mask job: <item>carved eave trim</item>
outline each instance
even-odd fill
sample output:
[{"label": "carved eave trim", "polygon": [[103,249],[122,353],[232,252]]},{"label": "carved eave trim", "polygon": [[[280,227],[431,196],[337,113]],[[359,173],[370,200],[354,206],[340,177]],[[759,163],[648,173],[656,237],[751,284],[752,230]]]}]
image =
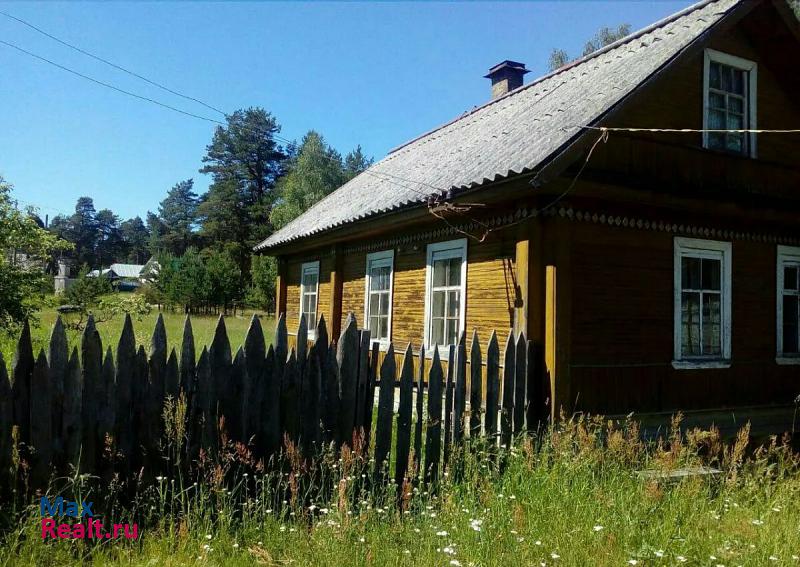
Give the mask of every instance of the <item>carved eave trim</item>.
[{"label": "carved eave trim", "polygon": [[615,214],[611,212],[576,210],[571,207],[554,208],[542,211],[538,210],[520,209],[515,214],[499,215],[483,220],[482,224],[475,222],[442,227],[391,238],[364,242],[343,248],[345,253],[365,252],[434,241],[465,233],[476,235],[484,233],[487,227],[493,232],[516,225],[523,221],[541,216],[550,218],[557,217],[564,218],[571,221],[584,222],[638,230],[662,232],[678,235],[695,236],[725,240],[747,241],[780,244],[800,244],[800,237],[768,232],[746,231],[684,223],[678,223],[666,220],[647,219],[633,216]]}]

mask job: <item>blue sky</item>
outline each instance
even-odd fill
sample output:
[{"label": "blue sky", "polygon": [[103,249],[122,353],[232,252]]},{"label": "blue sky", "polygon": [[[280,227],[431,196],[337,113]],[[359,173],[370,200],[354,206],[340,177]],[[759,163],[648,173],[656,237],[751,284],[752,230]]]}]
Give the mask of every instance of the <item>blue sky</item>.
[{"label": "blue sky", "polygon": [[[28,21],[50,33],[149,78],[228,111],[247,106],[262,106],[278,117],[284,138],[299,138],[312,127],[343,153],[360,143],[367,154],[380,158],[395,146],[489,99],[489,81],[482,77],[489,67],[505,58],[525,62],[531,71],[528,80],[545,73],[549,50],[558,46],[575,55],[600,26],[629,22],[636,30],[691,4],[687,1],[665,2],[379,3],[0,3],[0,9]],[[0,45],[0,174],[15,185],[15,195],[22,203],[38,205],[41,215],[71,212],[78,196],[93,196],[97,208],[110,208],[125,219],[154,209],[175,182],[193,176],[199,193],[207,189],[208,177],[197,173],[214,126],[108,90]],[[218,118],[212,111],[169,94],[79,54],[0,15],[0,38],[93,77],[202,115]]]}]

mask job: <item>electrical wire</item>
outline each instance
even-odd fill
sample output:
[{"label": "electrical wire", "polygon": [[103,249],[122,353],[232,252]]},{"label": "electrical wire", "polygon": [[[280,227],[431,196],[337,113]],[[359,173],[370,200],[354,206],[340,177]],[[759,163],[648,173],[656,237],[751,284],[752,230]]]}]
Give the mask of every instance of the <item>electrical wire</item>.
[{"label": "electrical wire", "polygon": [[1,10],[0,14],[25,26],[71,49],[145,82],[169,93],[193,102],[195,102],[209,109],[225,116],[225,112],[199,99],[175,90],[110,61],[55,36],[47,32],[31,23],[9,13]]}]

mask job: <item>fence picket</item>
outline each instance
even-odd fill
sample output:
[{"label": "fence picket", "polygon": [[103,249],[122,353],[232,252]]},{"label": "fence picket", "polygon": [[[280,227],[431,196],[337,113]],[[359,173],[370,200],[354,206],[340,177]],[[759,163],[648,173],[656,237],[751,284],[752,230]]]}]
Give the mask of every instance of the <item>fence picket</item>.
[{"label": "fence picket", "polygon": [[41,489],[47,488],[49,476],[49,466],[51,459],[51,408],[50,404],[51,398],[50,386],[48,377],[49,371],[48,363],[43,349],[41,349],[35,361],[31,377],[31,386],[34,393],[30,400],[30,412],[31,418],[30,442],[33,447],[31,475],[32,486]]},{"label": "fence picket", "polygon": [[[116,378],[116,370],[113,356],[111,346],[108,344],[103,362],[102,373],[103,396],[99,410],[98,443],[105,456],[105,445],[107,440],[113,440],[114,433],[115,411],[114,398],[116,393],[114,386]],[[116,446],[112,448],[116,453]]]},{"label": "fence picket", "polygon": [[418,360],[418,369],[416,391],[417,395],[416,400],[416,420],[414,436],[414,464],[415,474],[418,479],[422,477],[421,463],[422,455],[422,441],[424,401],[425,381],[425,352],[424,345],[420,345]]},{"label": "fence picket", "polygon": [[466,335],[462,332],[456,351],[456,361],[454,373],[455,377],[455,385],[453,415],[453,441],[460,444],[463,440],[464,432],[464,416],[466,409],[466,364],[467,360],[466,349]]},{"label": "fence picket", "polygon": [[211,366],[211,358],[209,350],[204,346],[197,365],[197,406],[200,419],[198,421],[199,429],[197,437],[197,448],[205,450],[216,456],[218,440],[215,390]]},{"label": "fence picket", "polygon": [[12,392],[14,403],[14,423],[18,428],[18,443],[26,443],[30,442],[30,420],[31,382],[33,369],[35,362],[31,338],[29,322],[25,320],[12,362]]},{"label": "fence picket", "polygon": [[517,338],[515,349],[515,369],[514,378],[515,382],[514,395],[513,426],[513,431],[516,436],[524,430],[526,407],[527,358],[527,342],[523,333],[520,333]]},{"label": "fence picket", "polygon": [[380,376],[378,410],[375,435],[374,472],[376,483],[384,481],[387,476],[387,471],[392,438],[394,393],[396,374],[396,366],[393,347],[390,342],[387,352],[380,369]]},{"label": "fence picket", "polygon": [[[242,440],[247,443],[251,442],[251,437],[257,432],[259,419],[261,416],[265,382],[266,348],[263,332],[260,321],[257,315],[253,315],[244,340],[244,360],[245,366],[241,382],[242,392],[241,406],[242,428],[240,435]],[[256,446],[264,447],[260,435],[256,434]]]},{"label": "fence picket", "polygon": [[277,379],[275,372],[276,363],[274,347],[270,345],[265,359],[261,384],[260,393],[258,397],[261,401],[260,408],[260,413],[256,418],[257,430],[260,440],[257,445],[260,457],[268,458],[280,447],[280,383]]},{"label": "fence picket", "polygon": [[540,376],[541,368],[539,361],[539,353],[534,342],[528,339],[527,346],[528,374],[527,379],[527,411],[526,416],[528,432],[531,433],[536,432],[540,426],[540,421],[543,410]]},{"label": "fence picket", "polygon": [[[368,362],[368,372],[365,404],[362,406],[364,409],[364,451],[368,452],[369,448],[372,424],[372,419],[377,381],[378,363],[380,348],[378,342],[372,342],[371,357]],[[366,343],[369,344],[368,336]]]},{"label": "fence picket", "polygon": [[179,368],[177,354],[174,348],[172,348],[168,357],[167,360],[164,384],[165,392],[165,397],[169,397],[174,401],[178,399],[180,388]]},{"label": "fence picket", "polygon": [[397,417],[397,428],[395,454],[395,480],[398,492],[401,497],[409,462],[411,434],[414,370],[413,365],[413,350],[409,342],[404,355],[400,376],[399,403]]},{"label": "fence picket", "polygon": [[115,436],[117,440],[117,446],[123,458],[123,473],[129,470],[133,447],[132,413],[134,409],[133,398],[133,382],[135,374],[136,354],[135,336],[130,315],[126,314],[122,332],[117,347],[117,369],[115,379],[115,397],[113,401],[116,405]]},{"label": "fence picket", "polygon": [[485,433],[490,444],[496,444],[497,440],[497,424],[499,397],[500,393],[499,372],[499,348],[497,336],[495,331],[493,331],[490,338],[487,349],[486,364],[487,385],[486,400]]},{"label": "fence picket", "polygon": [[96,330],[93,316],[89,315],[82,337],[81,346],[82,376],[82,414],[81,418],[82,426],[81,472],[94,472],[98,450],[97,441],[99,400],[102,399],[101,381],[102,377],[102,348],[99,334]]},{"label": "fence picket", "polygon": [[515,343],[512,330],[509,334],[503,356],[503,372],[502,395],[501,421],[500,425],[501,429],[501,445],[506,448],[510,447],[513,429],[514,391],[515,365]]},{"label": "fence picket", "polygon": [[445,464],[449,463],[450,451],[452,439],[453,396],[454,390],[453,376],[455,365],[455,346],[451,343],[448,347],[448,360],[445,384],[445,399],[443,411],[444,415],[444,455],[443,459]]},{"label": "fence picket", "polygon": [[338,437],[338,420],[340,401],[340,382],[339,369],[336,358],[338,349],[338,345],[337,348],[329,348],[325,365],[325,379],[326,381],[323,392],[322,424],[323,426],[323,443],[328,444],[336,441]]},{"label": "fence picket", "polygon": [[66,333],[61,317],[57,317],[49,338],[48,356],[50,391],[52,446],[51,455],[54,463],[61,469],[63,464],[63,419],[64,385],[68,368],[69,351]]},{"label": "fence picket", "polygon": [[144,409],[147,402],[148,388],[148,365],[147,356],[143,345],[139,345],[136,354],[135,370],[132,385],[132,394],[134,409],[132,423],[134,431],[132,461],[133,470],[138,473],[144,465],[144,448],[147,444],[145,437],[148,426],[146,420],[146,413]]},{"label": "fence picket", "polygon": [[64,453],[65,464],[78,467],[82,440],[82,373],[77,347],[73,347],[65,377],[65,391],[63,411],[62,428],[64,439]]},{"label": "fence picket", "polygon": [[14,408],[12,390],[4,358],[0,352],[0,497],[9,498],[12,492],[12,480],[13,452],[12,439],[13,417]]},{"label": "fence picket", "polygon": [[428,411],[425,454],[425,484],[434,485],[438,482],[439,474],[439,465],[441,457],[442,402],[443,372],[437,347],[435,345],[428,378]]},{"label": "fence picket", "polygon": [[180,387],[187,397],[187,404],[190,404],[190,398],[194,389],[196,373],[196,355],[192,324],[190,316],[188,314],[184,321],[182,336],[180,362],[179,366],[180,376]]},{"label": "fence picket", "polygon": [[340,392],[339,397],[340,403],[339,407],[337,443],[340,445],[347,444],[352,447],[358,370],[359,336],[355,317],[351,312],[348,316],[337,347],[337,364],[339,368]]},{"label": "fence picket", "polygon": [[282,437],[287,436],[293,442],[297,442],[299,420],[298,411],[298,385],[300,378],[298,374],[298,368],[295,349],[292,349],[286,362],[281,390],[281,399],[280,403],[281,411],[281,423]]},{"label": "fence picket", "polygon": [[301,438],[304,457],[309,458],[313,456],[320,438],[320,403],[321,373],[319,355],[317,351],[319,345],[315,342],[308,351],[303,381],[305,388],[301,399],[302,411]]},{"label": "fence picket", "polygon": [[355,405],[354,426],[356,431],[363,430],[367,424],[366,415],[368,408],[368,399],[369,371],[370,371],[369,362],[364,355],[369,353],[369,347],[370,331],[361,330],[359,334],[358,381],[357,385]]},{"label": "fence picket", "polygon": [[469,433],[471,438],[479,436],[481,432],[482,381],[481,371],[482,367],[482,360],[477,330],[474,330],[471,342],[470,353],[470,426]]}]

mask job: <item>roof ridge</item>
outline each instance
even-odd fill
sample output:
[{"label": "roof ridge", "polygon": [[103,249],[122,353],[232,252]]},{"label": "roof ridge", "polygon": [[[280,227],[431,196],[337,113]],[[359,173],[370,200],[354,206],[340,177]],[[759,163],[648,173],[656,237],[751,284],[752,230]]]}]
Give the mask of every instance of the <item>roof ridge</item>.
[{"label": "roof ridge", "polygon": [[[657,21],[587,55],[573,61],[507,93],[464,112],[459,116],[425,132],[408,141],[389,150],[385,159],[400,151],[404,148],[464,119],[481,110],[520,93],[549,79],[580,66],[604,54],[692,13],[710,4],[721,0],[700,0],[700,1]],[[742,1],[737,0],[737,4]]]}]

